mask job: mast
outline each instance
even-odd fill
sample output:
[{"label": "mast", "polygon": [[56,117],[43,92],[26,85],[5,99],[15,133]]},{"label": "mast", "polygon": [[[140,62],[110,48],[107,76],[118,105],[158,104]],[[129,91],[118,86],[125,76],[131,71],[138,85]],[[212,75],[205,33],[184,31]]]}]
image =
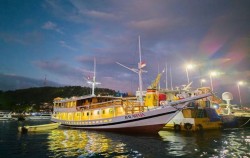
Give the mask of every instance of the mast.
[{"label": "mast", "polygon": [[96,71],[96,58],[94,58],[94,73],[92,87],[92,95],[95,95],[95,92],[94,94],[95,90],[95,85]]},{"label": "mast", "polygon": [[167,62],[166,65],[166,69],[165,67],[166,70],[166,89],[168,89],[168,76],[167,75],[168,75],[167,71],[168,73],[167,69],[168,71],[167,66]]},{"label": "mast", "polygon": [[118,62],[116,62],[116,63],[125,68],[138,74],[139,78],[139,100],[141,107],[143,104],[142,89],[142,73],[144,72],[148,72],[142,69],[143,68],[147,65],[146,64],[142,62],[141,57],[141,48],[140,39],[140,35],[139,37],[139,58],[138,69],[132,68],[130,68]]},{"label": "mast", "polygon": [[170,78],[171,86],[171,90],[173,90],[172,77],[172,73],[171,64],[170,66]]},{"label": "mast", "polygon": [[139,97],[140,105],[142,106],[143,105],[142,92],[142,68],[141,53],[141,49],[140,36],[138,37],[139,39],[138,38],[139,42],[139,56],[140,64],[139,62],[138,67],[139,73],[138,71],[139,79],[139,89],[140,93]]},{"label": "mast", "polygon": [[90,95],[95,96],[95,85],[100,84],[102,83],[96,82],[96,58],[94,58],[94,73],[93,80],[92,81],[88,81],[88,83],[92,85],[92,94]]}]

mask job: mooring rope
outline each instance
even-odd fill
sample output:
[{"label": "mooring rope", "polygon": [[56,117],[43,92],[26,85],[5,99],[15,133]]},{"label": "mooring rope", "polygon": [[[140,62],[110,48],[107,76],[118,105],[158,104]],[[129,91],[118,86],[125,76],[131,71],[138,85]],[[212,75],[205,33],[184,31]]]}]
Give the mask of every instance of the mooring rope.
[{"label": "mooring rope", "polygon": [[241,127],[242,127],[247,124],[250,120],[250,118],[247,122],[240,126]]}]

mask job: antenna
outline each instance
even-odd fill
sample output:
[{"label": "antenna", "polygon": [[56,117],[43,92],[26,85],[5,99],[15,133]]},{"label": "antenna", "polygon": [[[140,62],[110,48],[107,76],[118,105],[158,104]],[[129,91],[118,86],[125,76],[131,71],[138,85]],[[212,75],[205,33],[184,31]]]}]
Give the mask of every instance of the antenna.
[{"label": "antenna", "polygon": [[46,75],[45,73],[44,84],[44,86],[47,86],[47,82]]}]

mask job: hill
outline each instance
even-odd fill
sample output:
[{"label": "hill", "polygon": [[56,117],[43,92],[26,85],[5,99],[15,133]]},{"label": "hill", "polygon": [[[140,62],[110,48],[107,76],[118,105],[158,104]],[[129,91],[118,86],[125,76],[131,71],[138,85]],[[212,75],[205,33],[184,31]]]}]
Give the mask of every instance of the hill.
[{"label": "hill", "polygon": [[[51,107],[53,103],[53,99],[57,97],[67,98],[69,97],[86,95],[91,93],[91,89],[89,87],[71,86],[67,86],[65,87],[44,87],[34,88],[22,89],[11,91],[0,91],[0,110],[9,110],[17,112],[30,111],[36,111],[40,110],[43,106],[46,106]],[[117,92],[113,90],[109,89],[101,88],[96,88],[95,91],[96,95],[116,95]]]}]

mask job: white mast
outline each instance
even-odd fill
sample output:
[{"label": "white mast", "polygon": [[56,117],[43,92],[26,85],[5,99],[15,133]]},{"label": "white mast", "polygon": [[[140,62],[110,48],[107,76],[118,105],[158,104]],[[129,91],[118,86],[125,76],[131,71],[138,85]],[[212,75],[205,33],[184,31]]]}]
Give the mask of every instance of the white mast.
[{"label": "white mast", "polygon": [[170,78],[171,86],[171,90],[173,90],[172,77],[172,73],[171,64],[170,66]]},{"label": "white mast", "polygon": [[138,74],[139,78],[139,98],[140,104],[142,107],[143,103],[142,90],[142,72],[147,72],[142,69],[142,68],[146,66],[146,64],[144,63],[142,63],[141,58],[141,48],[140,39],[140,35],[139,37],[139,58],[138,69],[132,68],[130,68],[118,62],[115,62],[118,64],[124,67],[125,68],[126,68]]},{"label": "white mast", "polygon": [[140,93],[139,97],[140,105],[142,106],[143,105],[142,90],[142,68],[141,53],[141,49],[140,36],[139,37],[139,53],[140,63],[138,65],[139,74],[138,72],[139,76],[139,89]]},{"label": "white mast", "polygon": [[168,75],[167,71],[168,73],[167,69],[168,71],[167,66],[167,62],[166,65],[166,69],[165,67],[166,70],[166,89],[168,89],[168,76],[167,75]]},{"label": "white mast", "polygon": [[96,71],[96,58],[94,58],[94,73],[92,87],[92,95],[95,95],[95,92],[94,94],[95,90],[95,85]]},{"label": "white mast", "polygon": [[93,80],[92,81],[88,81],[89,84],[92,84],[92,94],[90,95],[95,96],[95,85],[100,84],[99,82],[96,82],[96,58],[94,58],[94,73]]}]

